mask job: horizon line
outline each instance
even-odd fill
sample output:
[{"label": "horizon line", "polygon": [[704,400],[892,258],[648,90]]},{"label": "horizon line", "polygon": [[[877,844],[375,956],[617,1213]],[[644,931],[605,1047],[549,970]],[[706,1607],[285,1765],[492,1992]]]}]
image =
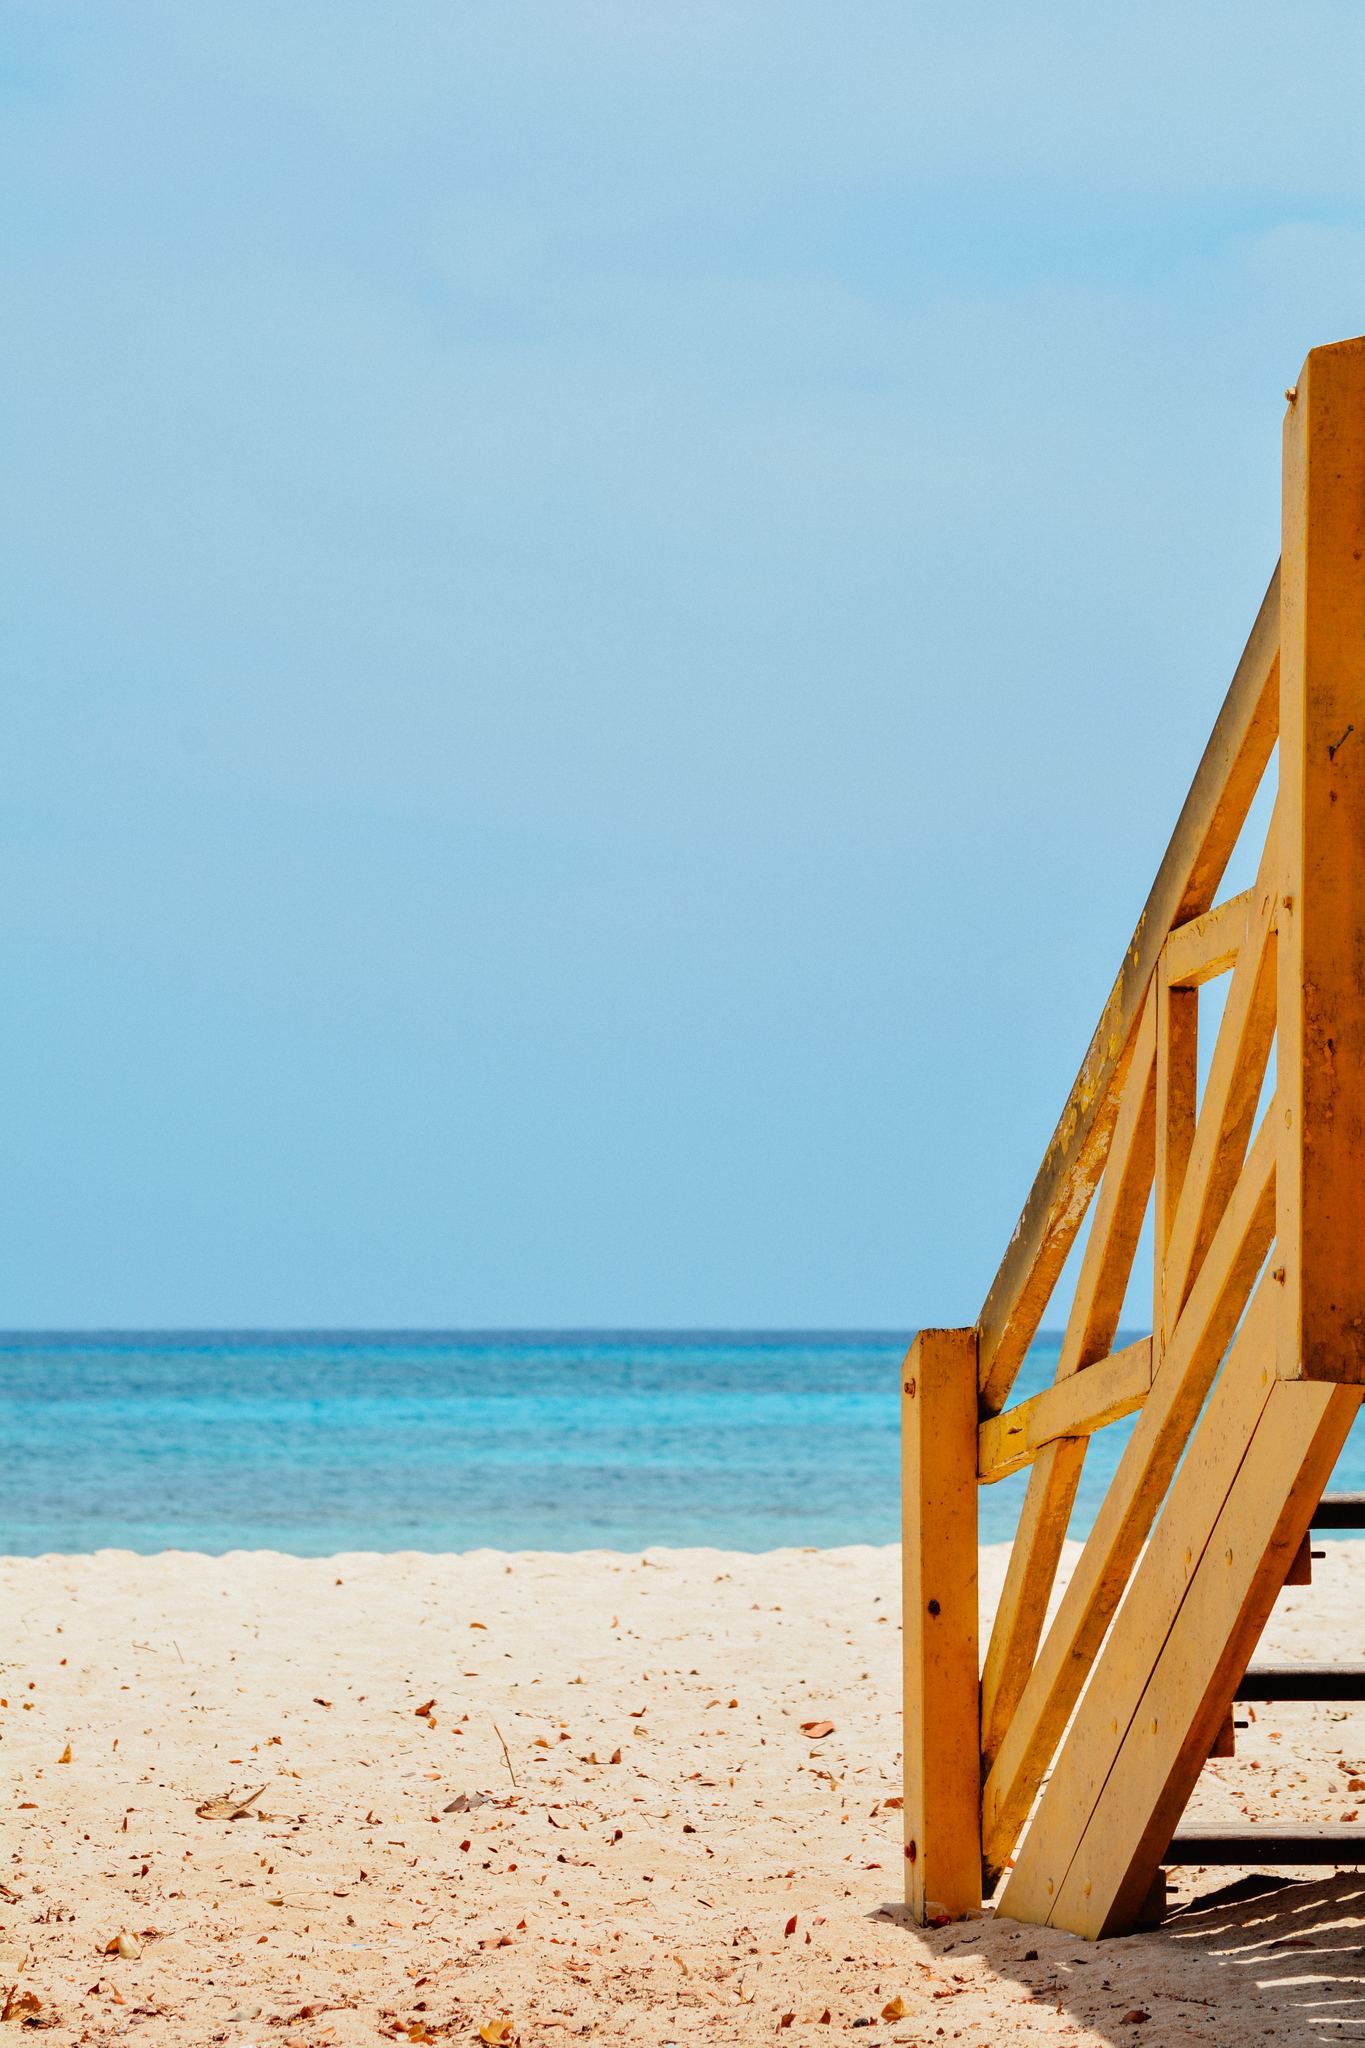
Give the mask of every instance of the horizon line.
[{"label": "horizon line", "polygon": [[[668,1324],[458,1325],[188,1324],[170,1325],[13,1326],[0,1329],[0,1344],[13,1339],[234,1337],[241,1338],[563,1338],[756,1337],[781,1338],[816,1337],[863,1337],[912,1342],[922,1325],[904,1330],[888,1326],[856,1325]],[[1064,1330],[1040,1328],[1032,1342],[1061,1342]],[[1115,1338],[1145,1333],[1135,1328],[1116,1330]]]}]

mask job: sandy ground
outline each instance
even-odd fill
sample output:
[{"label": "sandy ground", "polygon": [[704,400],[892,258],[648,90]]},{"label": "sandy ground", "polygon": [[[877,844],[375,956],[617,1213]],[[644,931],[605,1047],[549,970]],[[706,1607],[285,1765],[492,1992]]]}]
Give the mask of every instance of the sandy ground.
[{"label": "sandy ground", "polygon": [[[1204,1904],[1230,1874],[1185,1875],[1181,1911],[1160,1931],[1098,1946],[985,1916],[925,1934],[906,1926],[900,1900],[898,1554],[867,1549],[742,1556],[702,1550],[651,1554],[283,1557],[96,1554],[0,1564],[9,1623],[0,1670],[0,1762],[9,1814],[0,1856],[0,1986],[14,2030],[49,2028],[54,2043],[372,2044],[384,2041],[675,2042],[1027,2043],[1294,2043],[1365,2038],[1365,1876],[1321,1876],[1240,1904]],[[1337,1708],[1262,1709],[1236,1760],[1209,1766],[1196,1803],[1201,1815],[1338,1819],[1351,1813],[1350,1777],[1365,1774],[1365,1724]],[[1284,1594],[1264,1648],[1290,1656],[1365,1658],[1364,1544],[1337,1544],[1309,1589]],[[204,1802],[261,1788],[250,1818],[201,1817]],[[983,1553],[983,1585],[997,1585],[1004,1552]]]}]

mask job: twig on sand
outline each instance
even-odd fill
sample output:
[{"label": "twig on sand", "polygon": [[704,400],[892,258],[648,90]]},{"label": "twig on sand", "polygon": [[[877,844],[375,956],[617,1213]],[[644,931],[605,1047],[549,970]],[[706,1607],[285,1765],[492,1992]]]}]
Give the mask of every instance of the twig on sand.
[{"label": "twig on sand", "polygon": [[498,1737],[512,1782],[514,1789],[519,1789],[518,1784],[507,1744],[497,1724],[493,1723],[494,1730]]}]

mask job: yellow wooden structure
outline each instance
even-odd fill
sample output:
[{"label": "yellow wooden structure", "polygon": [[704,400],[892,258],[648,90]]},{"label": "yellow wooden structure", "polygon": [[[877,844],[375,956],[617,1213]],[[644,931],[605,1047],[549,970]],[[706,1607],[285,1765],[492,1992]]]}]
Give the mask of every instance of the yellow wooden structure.
[{"label": "yellow wooden structure", "polygon": [[[920,1332],[903,1367],[906,1898],[916,1917],[979,1906],[984,1876],[1004,1914],[1093,1936],[1126,1930],[1139,1918],[1204,1760],[1227,1740],[1232,1699],[1365,1392],[1365,337],[1313,350],[1286,402],[1281,556],[1159,871],[1036,1179],[974,1328]],[[978,1655],[976,1487],[1029,1466],[1028,1490],[983,1662]],[[1090,1435],[1135,1410],[1137,1421],[1063,1595],[1054,1601],[1056,1570]],[[1053,1386],[1010,1407],[1010,1390],[1086,1214],[1091,1218]],[[1151,1337],[1113,1349],[1143,1219],[1152,1207],[1155,1247]],[[1219,884],[1263,777],[1278,784],[1254,887],[1220,900]],[[1230,977],[1203,1088],[1197,1083],[1200,988]]]}]

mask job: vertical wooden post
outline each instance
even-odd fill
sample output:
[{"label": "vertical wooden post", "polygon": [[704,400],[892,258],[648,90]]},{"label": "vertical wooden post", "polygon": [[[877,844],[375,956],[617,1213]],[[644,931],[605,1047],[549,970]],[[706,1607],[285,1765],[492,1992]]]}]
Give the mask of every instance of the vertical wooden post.
[{"label": "vertical wooden post", "polygon": [[902,1367],[904,1752],[904,1840],[906,1900],[914,1918],[922,1923],[931,1904],[955,1916],[981,1907],[981,1780],[979,1718],[977,1551],[977,1339],[975,1329],[921,1330]]},{"label": "vertical wooden post", "polygon": [[1365,337],[1312,350],[1305,362],[1285,420],[1281,600],[1281,790],[1284,860],[1278,963],[1278,1113],[1282,1122],[1277,1188],[1277,1262],[1284,1275],[1277,1371],[1283,1377],[1365,1384],[1365,949]]},{"label": "vertical wooden post", "polygon": [[1182,1303],[1167,1299],[1167,1251],[1193,1145],[1197,1106],[1198,989],[1171,986],[1164,947],[1155,976],[1156,1018],[1156,1107],[1154,1232],[1153,1372],[1158,1370]]}]

